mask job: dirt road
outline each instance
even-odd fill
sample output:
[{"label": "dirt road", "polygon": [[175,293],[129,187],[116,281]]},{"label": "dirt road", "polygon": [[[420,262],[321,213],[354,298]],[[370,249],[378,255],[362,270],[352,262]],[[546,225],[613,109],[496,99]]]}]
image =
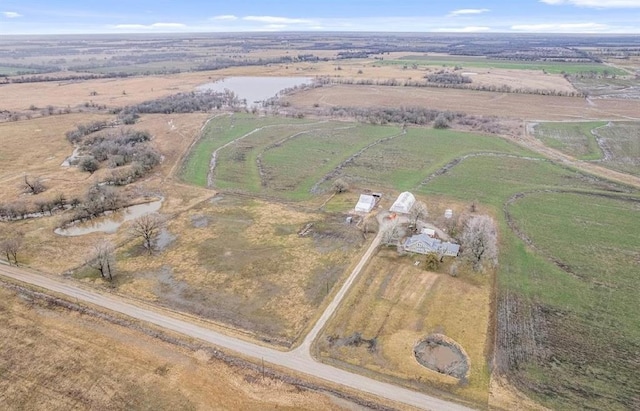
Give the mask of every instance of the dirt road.
[{"label": "dirt road", "polygon": [[332,315],[356,278],[373,253],[380,241],[378,234],[342,287],[300,347],[290,352],[283,352],[225,335],[184,320],[173,317],[151,308],[134,303],[118,296],[100,293],[96,291],[84,289],[76,284],[61,278],[49,277],[26,269],[0,265],[0,275],[68,296],[79,301],[90,303],[124,315],[162,327],[169,330],[213,344],[219,347],[305,374],[357,390],[423,409],[433,410],[454,411],[470,410],[467,407],[414,391],[378,381],[317,362],[310,356],[309,347]]}]

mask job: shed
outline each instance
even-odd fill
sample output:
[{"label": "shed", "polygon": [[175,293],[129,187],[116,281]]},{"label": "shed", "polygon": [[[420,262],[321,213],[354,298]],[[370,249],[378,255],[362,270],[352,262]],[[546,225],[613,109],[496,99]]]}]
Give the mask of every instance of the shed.
[{"label": "shed", "polygon": [[409,192],[402,192],[393,204],[389,211],[408,215],[416,200],[413,194]]},{"label": "shed", "polygon": [[376,198],[371,195],[361,194],[358,202],[355,208],[355,212],[366,213],[371,211],[375,206],[376,202]]}]

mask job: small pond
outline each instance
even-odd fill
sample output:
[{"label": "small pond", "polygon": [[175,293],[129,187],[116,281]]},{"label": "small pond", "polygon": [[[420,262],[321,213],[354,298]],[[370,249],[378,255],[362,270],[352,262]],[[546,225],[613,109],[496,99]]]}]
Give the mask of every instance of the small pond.
[{"label": "small pond", "polygon": [[466,377],[470,367],[468,358],[465,352],[456,342],[445,336],[440,334],[433,334],[421,341],[414,347],[414,354],[418,362],[423,366],[434,371],[460,379]]},{"label": "small pond", "polygon": [[211,90],[217,92],[223,92],[227,90],[233,91],[240,100],[246,100],[246,105],[250,107],[260,104],[264,101],[276,96],[282,90],[311,83],[313,79],[308,77],[230,77],[211,83],[207,83],[197,87],[197,90],[204,91]]},{"label": "small pond", "polygon": [[162,205],[163,199],[147,203],[130,206],[104,216],[92,220],[87,222],[74,224],[65,228],[57,228],[54,232],[59,235],[66,236],[80,236],[95,232],[114,233],[124,223],[135,219],[146,214],[158,211]]}]

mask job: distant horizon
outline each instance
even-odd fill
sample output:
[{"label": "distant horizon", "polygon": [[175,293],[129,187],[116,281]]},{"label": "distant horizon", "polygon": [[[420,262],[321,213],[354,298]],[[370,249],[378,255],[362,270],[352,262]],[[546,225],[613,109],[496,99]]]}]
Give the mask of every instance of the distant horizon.
[{"label": "distant horizon", "polygon": [[415,0],[353,0],[349,1],[327,0],[321,2],[263,1],[206,2],[201,0],[180,2],[157,0],[90,2],[75,0],[5,0],[0,6],[0,35],[80,35],[97,34],[252,33],[316,32],[321,33],[428,33],[561,34],[607,34],[630,35],[640,34],[640,0],[524,0],[520,1],[486,0],[481,2],[468,0],[435,1],[426,3]]}]

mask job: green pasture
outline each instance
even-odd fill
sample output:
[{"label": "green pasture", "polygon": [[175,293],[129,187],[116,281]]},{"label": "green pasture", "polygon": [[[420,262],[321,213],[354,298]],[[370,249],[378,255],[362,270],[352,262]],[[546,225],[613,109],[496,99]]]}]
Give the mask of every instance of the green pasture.
[{"label": "green pasture", "polygon": [[186,182],[203,187],[207,187],[207,177],[211,160],[212,153],[217,149],[234,140],[239,138],[252,131],[258,128],[276,124],[294,124],[297,120],[269,117],[259,118],[254,116],[242,114],[235,114],[231,116],[225,115],[212,119],[207,125],[203,131],[203,135],[194,145],[188,154],[181,170],[180,177]]},{"label": "green pasture", "polygon": [[[313,186],[356,153],[364,148],[385,138],[399,134],[402,130],[398,127],[386,126],[376,126],[352,123],[333,123],[331,127],[319,130],[313,130],[287,142],[264,152],[263,158],[264,170],[266,174],[266,187],[269,192],[276,195],[298,200],[310,197]],[[328,183],[335,180],[331,178]]]},{"label": "green pasture", "polygon": [[619,75],[628,74],[622,70],[602,64],[596,63],[545,62],[490,59],[479,57],[449,56],[451,57],[433,56],[415,56],[411,55],[394,60],[384,60],[376,62],[375,64],[386,65],[405,65],[455,67],[456,66],[464,68],[503,69],[530,70],[544,71],[550,74],[574,74],[584,72],[607,73]]},{"label": "green pasture", "polygon": [[596,139],[592,131],[600,127],[606,126],[607,122],[599,121],[601,122],[563,122],[541,123],[535,126],[535,136],[550,147],[557,149],[578,159],[585,160],[596,160],[602,158],[602,152],[598,146]]},{"label": "green pasture", "polygon": [[361,186],[390,188],[400,191],[410,190],[420,186],[421,182],[453,160],[471,154],[501,154],[535,156],[535,155],[496,136],[468,133],[451,130],[442,130],[423,128],[409,128],[406,134],[380,143],[365,152],[341,171],[341,175]]},{"label": "green pasture", "polygon": [[[502,269],[500,275],[500,288],[522,295],[543,309],[546,325],[544,332],[549,336],[543,343],[552,361],[533,361],[525,373],[515,372],[529,380],[534,395],[553,409],[628,409],[633,403],[640,376],[637,372],[636,354],[640,348],[640,319],[630,308],[636,306],[640,288],[637,277],[640,254],[640,238],[637,234],[640,209],[640,197],[633,201],[623,199],[614,194],[610,198],[591,194],[563,193],[532,193],[517,201],[507,208],[517,225],[533,242],[537,254],[525,248],[509,232],[510,244],[504,242]],[[560,261],[565,268],[561,269],[549,261]]]},{"label": "green pasture", "polygon": [[[537,124],[534,129],[535,136],[550,147],[582,160],[597,160],[604,166],[615,170],[635,175],[640,175],[640,122],[613,122],[600,121],[596,122],[553,122]],[[609,154],[606,158],[595,137],[601,138]]]}]

